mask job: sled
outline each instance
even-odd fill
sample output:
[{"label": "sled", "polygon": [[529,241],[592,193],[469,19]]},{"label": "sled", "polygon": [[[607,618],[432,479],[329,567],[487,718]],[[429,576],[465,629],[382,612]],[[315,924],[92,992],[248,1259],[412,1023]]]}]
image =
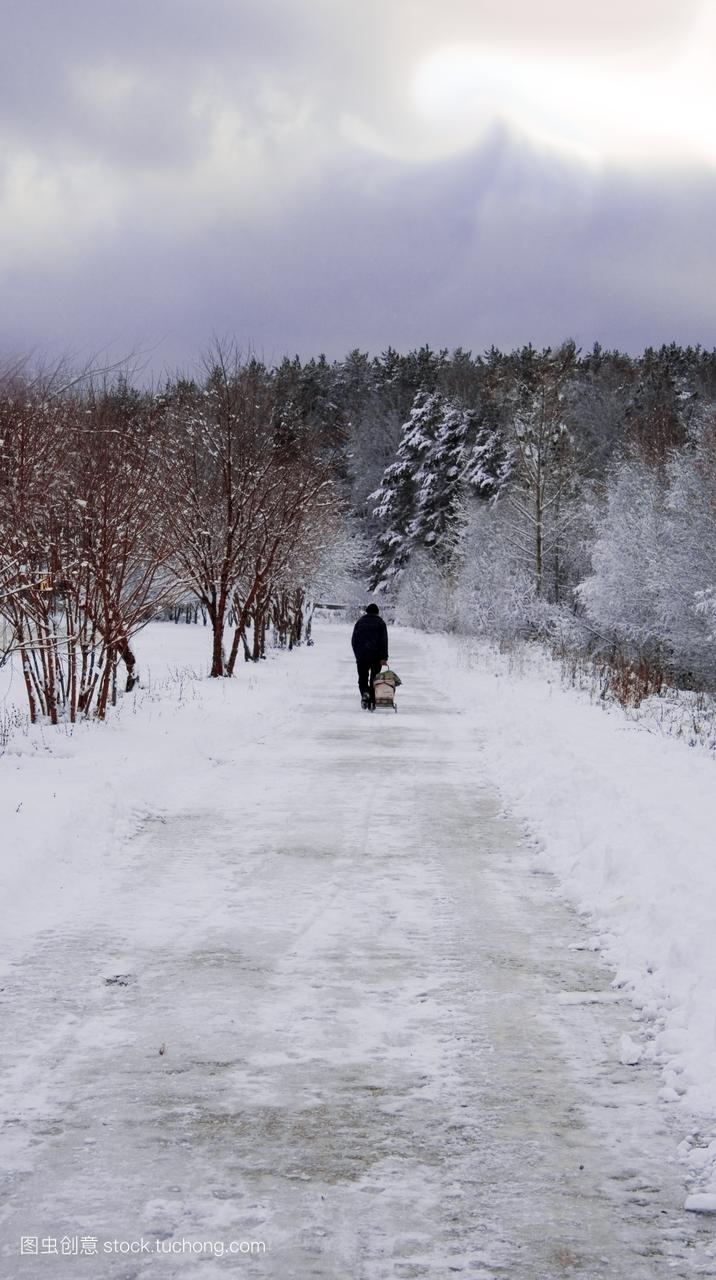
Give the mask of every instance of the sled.
[{"label": "sled", "polygon": [[382,671],[373,681],[374,709],[380,708],[393,709],[396,714],[398,709],[395,701],[395,689],[401,683],[397,674],[387,669]]}]

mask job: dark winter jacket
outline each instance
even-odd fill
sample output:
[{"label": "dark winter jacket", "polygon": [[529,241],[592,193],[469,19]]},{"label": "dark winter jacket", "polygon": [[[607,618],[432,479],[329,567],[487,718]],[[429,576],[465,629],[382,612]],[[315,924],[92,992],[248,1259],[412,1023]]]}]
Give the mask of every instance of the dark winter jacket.
[{"label": "dark winter jacket", "polygon": [[388,661],[388,636],[386,624],[378,614],[364,614],[357,622],[353,630],[351,643],[355,657],[359,661],[365,661],[372,658],[381,661]]}]

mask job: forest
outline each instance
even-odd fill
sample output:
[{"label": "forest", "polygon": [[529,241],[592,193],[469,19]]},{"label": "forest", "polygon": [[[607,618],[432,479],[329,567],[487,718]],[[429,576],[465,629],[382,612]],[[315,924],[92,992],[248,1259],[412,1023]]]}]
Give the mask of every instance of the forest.
[{"label": "forest", "polygon": [[502,644],[531,639],[602,664],[624,702],[669,685],[712,691],[716,680],[716,352],[670,345],[635,357],[595,347],[585,355],[570,340],[553,349],[468,351],[352,352],[341,360],[287,358],[272,368],[228,343],[214,343],[193,376],[176,375],[148,389],[123,372],[72,374],[64,364],[41,372],[24,362],[5,366],[0,379],[0,607],[4,657],[19,655],[31,718],[104,717],[122,682],[130,689],[139,676],[131,639],[159,613],[200,617],[206,624],[211,676],[232,676],[239,659],[259,661],[269,642],[291,647],[304,640],[315,601],[356,606],[371,591],[394,619],[426,629],[476,635]]},{"label": "forest", "polygon": [[401,616],[417,625],[480,634],[502,642],[519,637],[544,639],[561,650],[597,657],[607,664],[620,692],[636,699],[668,682],[686,688],[713,688],[716,672],[714,653],[716,565],[716,353],[694,348],[647,349],[639,359],[596,347],[585,356],[570,342],[542,352],[529,347],[507,354],[494,350],[477,359],[458,353],[419,353],[430,368],[402,421],[393,453],[374,489],[374,472],[366,477],[365,521],[370,528],[372,586],[395,594]]}]

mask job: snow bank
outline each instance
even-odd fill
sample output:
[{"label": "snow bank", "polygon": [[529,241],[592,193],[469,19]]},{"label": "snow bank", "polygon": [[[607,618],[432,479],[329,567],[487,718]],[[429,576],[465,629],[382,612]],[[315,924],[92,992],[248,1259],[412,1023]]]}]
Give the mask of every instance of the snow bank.
[{"label": "snow bank", "polygon": [[[716,1192],[716,1111],[716,765],[706,754],[628,721],[619,708],[604,710],[590,703],[586,694],[562,688],[556,664],[539,652],[506,657],[484,647],[432,636],[433,659],[465,712],[479,720],[483,742],[481,769],[535,838],[537,860],[558,877],[567,895],[592,922],[596,943],[616,970],[615,987],[626,989],[641,1015],[646,1057],[663,1065],[663,1101],[678,1104],[703,1121],[681,1151],[708,1190]],[[621,1061],[638,1056],[630,1047]]]},{"label": "snow bank", "polygon": [[[87,921],[106,909],[107,887],[122,869],[116,864],[127,837],[140,828],[148,813],[189,810],[210,811],[225,799],[214,765],[239,737],[258,744],[269,734],[285,732],[290,722],[297,668],[311,657],[311,650],[297,650],[289,655],[271,654],[265,662],[240,666],[234,681],[194,680],[208,671],[210,643],[209,631],[201,626],[155,622],[140,633],[135,644],[144,686],[122,699],[105,724],[94,722],[52,727],[28,725],[14,733],[0,761],[0,821],[4,843],[0,860],[0,902],[6,904],[0,948],[0,975],[7,970],[14,957],[46,929],[60,929],[76,920]],[[17,674],[5,667],[0,695],[7,709],[22,709],[22,687]]]}]

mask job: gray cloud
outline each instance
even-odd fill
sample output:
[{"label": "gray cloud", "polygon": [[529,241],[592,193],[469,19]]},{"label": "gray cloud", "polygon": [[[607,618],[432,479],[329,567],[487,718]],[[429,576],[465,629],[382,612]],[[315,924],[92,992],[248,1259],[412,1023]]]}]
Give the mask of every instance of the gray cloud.
[{"label": "gray cloud", "polygon": [[[635,350],[661,340],[716,342],[712,314],[716,175],[709,168],[658,166],[638,171],[610,163],[591,168],[535,144],[497,122],[456,153],[419,152],[421,126],[406,108],[406,84],[417,59],[457,39],[507,42],[514,29],[531,56],[599,49],[626,60],[659,58],[678,32],[672,3],[633,3],[616,23],[616,3],[577,16],[562,0],[536,7],[510,0],[499,6],[456,0],[396,0],[388,20],[384,4],[343,0],[262,0],[261,5],[214,0],[126,1],[121,7],[75,0],[61,6],[29,0],[12,5],[0,76],[1,346],[76,350],[152,348],[151,367],[186,365],[214,332],[234,334],[272,359],[286,352],[341,354],[355,345],[369,350],[422,343],[470,346],[556,341],[569,334]],[[346,125],[347,117],[386,138],[386,147],[362,146]],[[649,46],[639,43],[648,12]],[[683,5],[680,21],[700,9]]]}]

